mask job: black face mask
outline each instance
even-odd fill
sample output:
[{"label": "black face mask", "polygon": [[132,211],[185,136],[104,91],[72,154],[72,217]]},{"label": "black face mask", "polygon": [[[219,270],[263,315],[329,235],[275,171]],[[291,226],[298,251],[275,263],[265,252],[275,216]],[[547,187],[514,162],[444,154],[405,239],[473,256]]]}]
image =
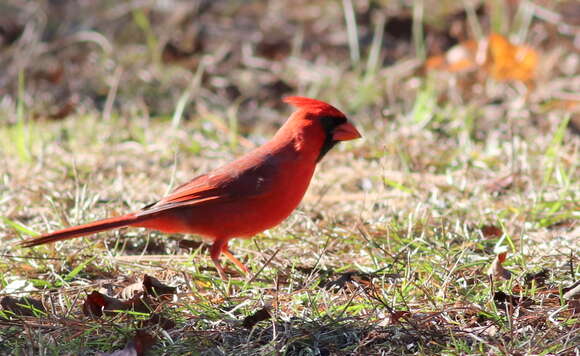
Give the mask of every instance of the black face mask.
[{"label": "black face mask", "polygon": [[323,128],[325,136],[325,139],[318,157],[317,162],[321,160],[327,152],[335,146],[339,142],[333,139],[333,132],[335,128],[347,122],[347,120],[345,117],[329,116],[326,116],[319,118]]}]

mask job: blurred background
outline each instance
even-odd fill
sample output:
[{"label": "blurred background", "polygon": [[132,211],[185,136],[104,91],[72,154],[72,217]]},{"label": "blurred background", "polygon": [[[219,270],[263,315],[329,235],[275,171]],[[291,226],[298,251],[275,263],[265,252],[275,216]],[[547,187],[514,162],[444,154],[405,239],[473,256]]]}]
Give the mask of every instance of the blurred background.
[{"label": "blurred background", "polygon": [[[525,112],[526,124],[543,125],[539,116],[550,110],[578,110],[580,29],[580,5],[577,1],[525,0],[453,1],[374,1],[368,0],[318,1],[178,1],[3,0],[0,6],[0,121],[5,124],[16,124],[19,105],[26,109],[27,118],[37,120],[62,120],[72,115],[97,113],[104,118],[112,116],[188,119],[213,112],[220,116],[237,118],[241,134],[249,133],[256,124],[275,126],[281,124],[278,112],[282,107],[280,96],[300,94],[328,100],[345,110],[369,118],[371,127],[380,118],[390,119],[401,113],[414,112],[418,93],[422,92],[435,102],[478,107],[479,114],[496,120],[510,111]],[[574,117],[569,125],[578,127]]]}]

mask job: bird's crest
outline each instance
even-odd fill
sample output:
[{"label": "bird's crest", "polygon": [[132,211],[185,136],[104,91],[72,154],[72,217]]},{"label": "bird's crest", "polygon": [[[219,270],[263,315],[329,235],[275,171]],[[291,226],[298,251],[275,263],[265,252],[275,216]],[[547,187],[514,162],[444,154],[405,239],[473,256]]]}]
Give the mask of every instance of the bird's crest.
[{"label": "bird's crest", "polygon": [[291,96],[283,99],[284,102],[292,105],[296,107],[307,111],[313,114],[318,115],[332,116],[345,117],[343,113],[331,105],[322,101],[305,97]]}]

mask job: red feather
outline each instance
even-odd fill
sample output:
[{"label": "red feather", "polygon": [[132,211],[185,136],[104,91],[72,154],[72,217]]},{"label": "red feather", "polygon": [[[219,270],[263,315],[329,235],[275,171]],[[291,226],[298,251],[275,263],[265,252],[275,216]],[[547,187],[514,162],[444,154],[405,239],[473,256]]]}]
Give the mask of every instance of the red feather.
[{"label": "red feather", "polygon": [[343,113],[334,107],[327,103],[318,100],[305,97],[293,96],[289,97],[285,97],[283,101],[292,105],[300,109],[306,110],[310,113],[315,115],[319,115],[341,117],[346,117]]}]

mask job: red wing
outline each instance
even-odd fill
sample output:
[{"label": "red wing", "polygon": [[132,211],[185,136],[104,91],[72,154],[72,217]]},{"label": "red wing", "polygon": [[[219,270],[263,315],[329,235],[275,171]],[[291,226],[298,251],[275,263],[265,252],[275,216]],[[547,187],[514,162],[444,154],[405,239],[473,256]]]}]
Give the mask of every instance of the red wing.
[{"label": "red wing", "polygon": [[215,184],[214,179],[210,179],[209,175],[201,175],[182,185],[173,190],[171,193],[159,201],[156,205],[168,203],[175,203],[194,200],[203,199],[214,196],[219,196],[218,188]]},{"label": "red wing", "polygon": [[226,202],[241,199],[252,199],[266,195],[271,191],[272,184],[279,173],[275,157],[267,156],[257,162],[251,162],[244,160],[238,160],[207,175],[199,176],[177,188],[171,193],[153,205],[145,207],[138,215],[150,214],[178,207],[190,206],[212,201],[218,201]]},{"label": "red wing", "polygon": [[175,189],[174,191],[159,201],[142,209],[137,215],[147,215],[180,206],[187,206],[196,205],[201,203],[220,199],[227,200],[227,196],[224,191],[217,186],[213,185],[211,181],[207,175],[203,175],[197,177]]}]

